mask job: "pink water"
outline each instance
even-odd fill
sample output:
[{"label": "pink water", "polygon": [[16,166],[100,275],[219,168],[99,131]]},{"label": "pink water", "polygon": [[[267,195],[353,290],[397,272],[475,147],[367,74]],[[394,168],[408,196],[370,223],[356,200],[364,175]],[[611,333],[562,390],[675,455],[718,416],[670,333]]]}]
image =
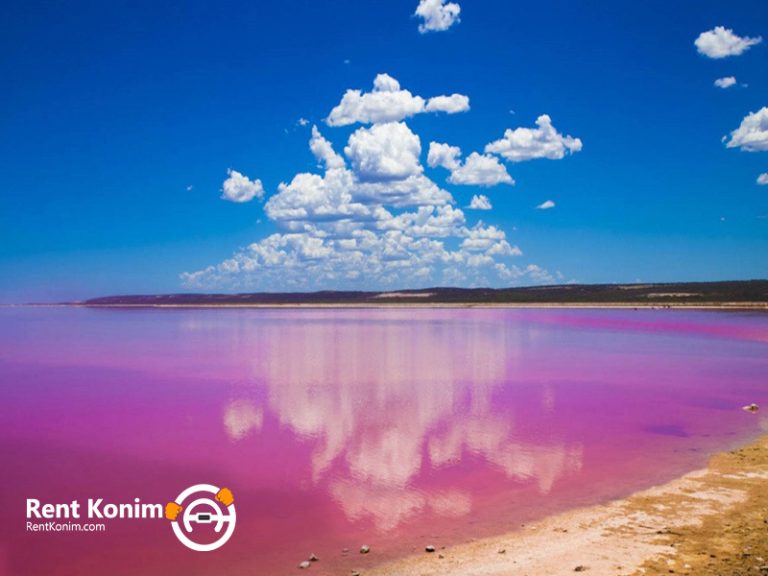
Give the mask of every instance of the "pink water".
[{"label": "pink water", "polygon": [[[752,401],[768,407],[768,315],[755,313],[577,310],[102,310],[52,309],[0,309],[0,451],[4,489],[0,495],[0,575],[287,574],[312,552],[321,557],[312,574],[348,573],[433,543],[438,546],[511,530],[548,513],[618,497],[703,465],[709,455],[751,439],[768,428],[764,413],[748,414],[739,408]],[[25,499],[64,502],[98,496],[113,502],[166,502],[190,485],[205,482],[232,488],[238,510],[237,528],[231,540],[216,552],[198,553],[183,548],[164,519],[107,520],[105,533],[32,533],[25,530]],[[372,546],[367,556],[356,553],[362,543]]]}]

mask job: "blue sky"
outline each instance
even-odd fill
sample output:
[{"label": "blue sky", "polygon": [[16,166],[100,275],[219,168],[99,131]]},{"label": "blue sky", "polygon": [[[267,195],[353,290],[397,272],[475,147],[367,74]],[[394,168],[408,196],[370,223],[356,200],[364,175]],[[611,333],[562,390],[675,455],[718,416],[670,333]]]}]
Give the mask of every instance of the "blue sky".
[{"label": "blue sky", "polygon": [[[441,284],[502,286],[556,281],[611,282],[765,278],[768,274],[768,186],[757,184],[758,175],[768,172],[768,119],[758,115],[768,103],[768,5],[763,1],[706,2],[508,1],[458,0],[460,16],[444,30],[419,32],[428,20],[413,16],[419,0],[374,2],[66,3],[10,2],[0,25],[0,72],[5,80],[0,97],[0,301],[57,300],[120,293],[341,288],[395,288]],[[436,111],[382,118],[348,115],[349,125],[329,126],[328,117],[350,88],[369,95],[378,74],[381,87],[400,103],[406,90],[427,107],[432,96],[468,96],[468,109],[458,101],[435,103]],[[715,58],[699,52],[693,41],[719,25],[751,44],[738,54]],[[264,191],[245,203],[221,198],[229,168],[248,178],[243,192]],[[549,116],[554,133],[539,150],[525,144],[541,115]],[[430,142],[460,147],[461,157],[448,156],[429,162]],[[487,162],[484,170],[456,171],[474,151]],[[315,144],[330,144],[334,157],[313,154],[308,145],[316,125]],[[332,204],[330,214],[305,209],[320,196]],[[473,197],[484,195],[491,210],[468,209]],[[714,80],[735,77],[735,85],[720,89]],[[392,192],[407,183],[411,191],[395,200]],[[505,130],[518,130],[503,152]],[[516,182],[486,186],[494,177]],[[300,174],[316,174],[315,179],[293,180]],[[552,209],[536,208],[549,199]]]}]

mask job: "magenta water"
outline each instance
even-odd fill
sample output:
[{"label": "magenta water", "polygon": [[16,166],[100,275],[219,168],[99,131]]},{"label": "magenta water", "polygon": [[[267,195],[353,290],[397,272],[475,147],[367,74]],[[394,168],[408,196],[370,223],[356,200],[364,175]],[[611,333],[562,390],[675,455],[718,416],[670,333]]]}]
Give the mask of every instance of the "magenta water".
[{"label": "magenta water", "polygon": [[[440,546],[509,531],[546,514],[622,496],[703,465],[712,453],[740,444],[768,429],[765,411],[750,415],[740,407],[753,402],[768,407],[768,315],[758,313],[607,310],[398,309],[342,310],[111,310],[29,308],[0,310],[0,453],[2,460],[0,575],[287,574],[312,552],[321,557],[312,574],[348,573],[431,544]],[[112,502],[167,502],[188,486],[204,482],[232,488],[239,517],[233,538],[217,552],[195,553],[178,543],[166,519],[106,520],[103,533],[30,533],[25,530],[25,499],[59,502],[99,497]],[[372,547],[364,557],[357,551],[363,543]]]}]

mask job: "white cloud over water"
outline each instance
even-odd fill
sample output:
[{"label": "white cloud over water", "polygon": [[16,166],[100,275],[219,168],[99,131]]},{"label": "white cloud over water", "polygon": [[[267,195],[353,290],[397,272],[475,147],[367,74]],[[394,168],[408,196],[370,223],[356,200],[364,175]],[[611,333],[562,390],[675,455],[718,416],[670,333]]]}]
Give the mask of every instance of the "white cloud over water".
[{"label": "white cloud over water", "polygon": [[740,55],[753,46],[762,42],[762,37],[741,37],[734,33],[732,29],[726,28],[722,26],[718,26],[713,29],[702,33],[698,36],[694,43],[699,53],[713,59],[720,59],[731,56],[736,56]]},{"label": "white cloud over water", "polygon": [[761,173],[757,178],[756,183],[759,185],[768,185],[768,172],[764,173]]}]

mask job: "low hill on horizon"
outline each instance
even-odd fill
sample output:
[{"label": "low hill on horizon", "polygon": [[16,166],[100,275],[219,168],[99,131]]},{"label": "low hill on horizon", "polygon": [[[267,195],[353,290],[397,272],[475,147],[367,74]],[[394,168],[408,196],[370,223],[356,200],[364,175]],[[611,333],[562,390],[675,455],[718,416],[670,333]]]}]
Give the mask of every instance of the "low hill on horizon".
[{"label": "low hill on horizon", "polygon": [[408,303],[441,304],[628,304],[647,305],[745,303],[768,303],[768,280],[749,280],[745,281],[618,284],[576,284],[505,288],[465,288],[441,287],[384,291],[261,292],[232,294],[199,294],[190,293],[147,295],[122,295],[101,297],[70,303],[89,306],[179,306],[288,305],[367,305],[379,305]]}]

